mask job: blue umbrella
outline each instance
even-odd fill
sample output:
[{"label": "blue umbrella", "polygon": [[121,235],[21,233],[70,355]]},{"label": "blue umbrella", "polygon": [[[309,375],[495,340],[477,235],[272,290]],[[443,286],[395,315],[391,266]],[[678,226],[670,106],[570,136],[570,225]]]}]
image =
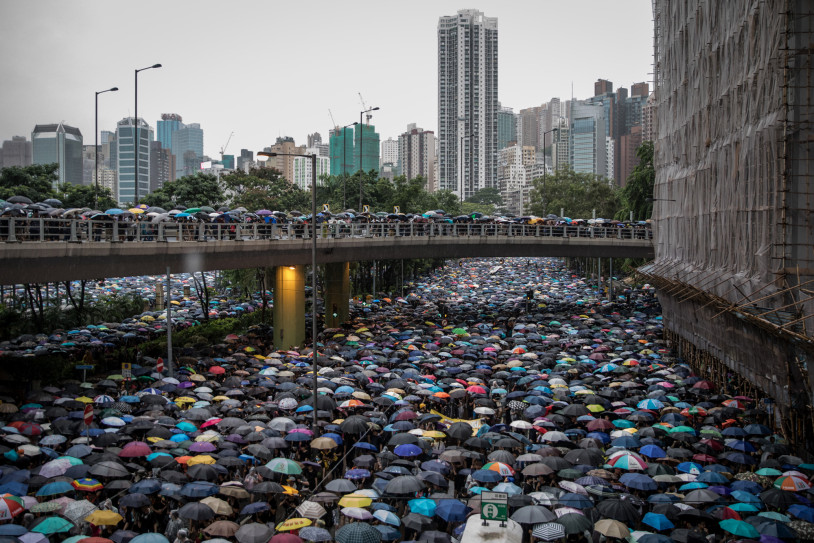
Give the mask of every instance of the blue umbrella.
[{"label": "blue umbrella", "polygon": [[241,515],[248,515],[257,513],[263,511],[269,510],[269,506],[268,502],[252,502],[242,508],[240,512]]},{"label": "blue umbrella", "polygon": [[436,515],[448,522],[462,522],[466,520],[467,516],[472,509],[458,500],[452,499],[439,500],[436,510]]},{"label": "blue umbrella", "polygon": [[217,494],[219,490],[219,487],[213,483],[200,481],[196,481],[185,484],[180,491],[180,495],[189,498],[202,498]]},{"label": "blue umbrella", "polygon": [[807,522],[814,523],[814,508],[798,504],[793,504],[788,509],[788,513],[798,518]]},{"label": "blue umbrella", "polygon": [[672,529],[674,525],[665,515],[649,512],[645,514],[642,520],[643,523],[648,525],[658,531]]},{"label": "blue umbrella", "polygon": [[57,481],[45,485],[37,491],[36,496],[50,496],[74,491],[74,489],[69,483],[62,481]]},{"label": "blue umbrella", "polygon": [[676,468],[679,472],[685,473],[699,475],[703,472],[703,467],[699,464],[692,462],[681,462]]},{"label": "blue umbrella", "polygon": [[416,445],[412,444],[403,444],[395,447],[394,452],[397,456],[406,457],[413,457],[421,455],[424,451]]},{"label": "blue umbrella", "polygon": [[377,447],[374,445],[370,443],[364,442],[358,442],[354,444],[354,447],[372,451],[378,451]]},{"label": "blue umbrella", "polygon": [[144,479],[132,485],[128,490],[129,493],[139,493],[147,495],[156,493],[161,490],[161,481],[154,479]]},{"label": "blue umbrella", "polygon": [[401,521],[399,517],[394,513],[390,511],[383,509],[379,509],[373,512],[373,517],[384,523],[392,525],[397,527],[401,525]]},{"label": "blue umbrella", "polygon": [[400,539],[401,535],[400,530],[392,526],[386,525],[377,525],[373,527],[380,532],[382,541],[394,541]]},{"label": "blue umbrella", "polygon": [[593,502],[588,498],[580,494],[572,493],[565,493],[559,497],[559,503],[563,505],[580,509],[586,509],[594,506]]},{"label": "blue umbrella", "polygon": [[503,478],[498,472],[490,470],[480,469],[473,471],[471,475],[474,480],[481,483],[495,483],[501,481]]},{"label": "blue umbrella", "polygon": [[424,498],[417,498],[409,501],[408,504],[411,512],[421,514],[425,516],[431,517],[435,515],[437,505],[435,500]]},{"label": "blue umbrella", "polygon": [[625,473],[620,477],[620,482],[629,488],[646,491],[656,490],[658,488],[658,484],[649,476],[639,473]]},{"label": "blue umbrella", "polygon": [[697,482],[700,482],[714,484],[727,484],[728,480],[725,476],[719,473],[711,471],[705,471],[699,475],[696,479]]},{"label": "blue umbrella", "polygon": [[151,532],[147,532],[139,535],[130,540],[130,543],[169,543],[168,539],[164,535],[157,533]]},{"label": "blue umbrella", "polygon": [[21,525],[11,524],[2,524],[0,527],[0,535],[15,536],[19,536],[24,534],[29,531]]},{"label": "blue umbrella", "polygon": [[651,458],[666,458],[666,453],[660,446],[649,444],[642,447],[639,451],[641,455]]}]

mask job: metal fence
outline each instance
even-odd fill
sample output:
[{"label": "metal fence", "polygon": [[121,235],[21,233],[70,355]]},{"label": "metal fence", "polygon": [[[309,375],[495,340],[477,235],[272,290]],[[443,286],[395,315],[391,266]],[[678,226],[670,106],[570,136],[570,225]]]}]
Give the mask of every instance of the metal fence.
[{"label": "metal fence", "polygon": [[[35,243],[58,242],[77,243],[98,242],[119,243],[236,241],[311,239],[311,225],[301,223],[285,224],[250,223],[234,223],[128,222],[67,219],[0,217],[0,242],[13,243]],[[531,225],[504,223],[393,223],[324,223],[315,225],[318,239],[397,237],[490,237],[583,238],[596,238],[626,240],[652,240],[652,230],[646,227],[547,225]]]}]

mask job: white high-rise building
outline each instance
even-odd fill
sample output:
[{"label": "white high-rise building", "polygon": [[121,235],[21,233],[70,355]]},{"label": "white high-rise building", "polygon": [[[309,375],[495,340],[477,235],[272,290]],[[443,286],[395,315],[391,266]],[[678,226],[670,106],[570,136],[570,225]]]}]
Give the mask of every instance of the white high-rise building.
[{"label": "white high-rise building", "polygon": [[480,10],[459,10],[456,16],[441,16],[438,25],[438,138],[439,142],[438,165],[439,174],[438,189],[456,191],[464,200],[481,188],[497,186],[498,113],[500,108],[498,100],[498,37],[497,18],[486,17]]},{"label": "white high-rise building", "polygon": [[381,142],[381,146],[380,167],[387,164],[397,165],[399,158],[398,145],[399,147],[398,141],[391,137]]},{"label": "white high-rise building", "polygon": [[398,143],[398,154],[399,158],[398,169],[398,175],[404,175],[408,180],[422,175],[427,181],[427,188],[435,185],[433,164],[435,160],[436,139],[434,133],[423,129],[413,123],[408,125],[407,131],[399,136]]},{"label": "white high-rise building", "polygon": [[602,104],[595,105],[583,100],[572,104],[571,108],[570,131],[570,164],[573,170],[578,173],[588,173],[603,176],[607,175],[606,120],[604,108]]},{"label": "white high-rise building", "polygon": [[[312,160],[310,156],[293,157],[292,176],[291,182],[300,188],[310,192],[312,180]],[[316,154],[317,174],[317,186],[323,186],[323,176],[330,177],[330,157],[320,155],[318,146],[311,148],[307,148],[305,152],[308,155]]]}]

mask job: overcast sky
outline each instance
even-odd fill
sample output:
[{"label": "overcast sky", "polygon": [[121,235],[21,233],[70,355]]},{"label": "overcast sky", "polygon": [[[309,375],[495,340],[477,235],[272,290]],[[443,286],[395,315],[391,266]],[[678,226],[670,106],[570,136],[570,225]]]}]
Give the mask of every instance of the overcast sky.
[{"label": "overcast sky", "polygon": [[307,134],[318,130],[326,141],[331,122],[329,107],[337,125],[359,121],[360,91],[368,107],[380,106],[372,121],[383,139],[398,136],[410,122],[429,130],[437,131],[437,26],[439,15],[454,15],[459,9],[474,8],[499,19],[499,95],[502,105],[518,109],[539,105],[556,96],[579,98],[591,97],[596,78],[610,79],[617,87],[652,79],[652,26],[650,0],[491,0],[468,4],[443,0],[400,2],[364,0],[333,1],[209,0],[105,0],[0,0],[0,140],[29,135],[35,124],[63,122],[81,129],[86,145],[94,142],[94,92],[118,85],[120,91],[99,96],[99,130],[113,130],[117,121],[134,113],[134,69],[161,63],[164,67],[139,74],[139,114],[153,126],[163,113],[179,113],[185,122],[202,124],[206,154],[215,159],[233,131],[227,154],[238,154],[242,147],[258,152],[281,136],[291,136],[302,145]]}]

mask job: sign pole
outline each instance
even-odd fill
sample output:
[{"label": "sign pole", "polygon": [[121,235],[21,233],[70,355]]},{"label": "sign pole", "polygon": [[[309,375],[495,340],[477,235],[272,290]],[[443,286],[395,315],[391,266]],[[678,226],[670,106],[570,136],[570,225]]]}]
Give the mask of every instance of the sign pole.
[{"label": "sign pole", "polygon": [[167,345],[168,351],[167,362],[168,376],[173,377],[172,364],[172,332],[171,309],[171,287],[170,266],[167,267],[166,280],[167,302],[166,306],[167,330]]}]

